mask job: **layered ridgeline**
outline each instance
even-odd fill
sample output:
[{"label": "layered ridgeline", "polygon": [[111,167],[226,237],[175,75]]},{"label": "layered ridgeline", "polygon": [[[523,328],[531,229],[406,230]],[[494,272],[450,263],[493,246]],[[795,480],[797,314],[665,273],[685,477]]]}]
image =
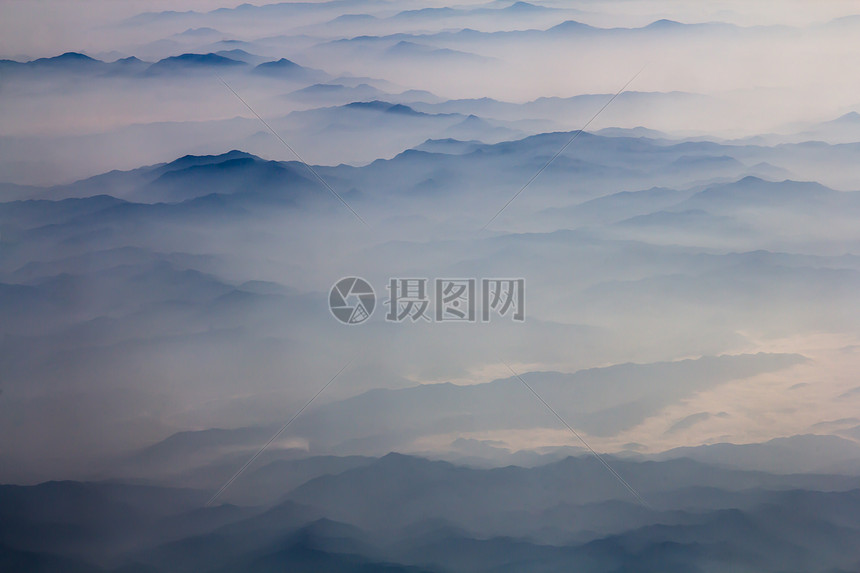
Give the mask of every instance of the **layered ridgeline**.
[{"label": "layered ridgeline", "polygon": [[482,469],[390,453],[381,459],[309,458],[279,464],[282,498],[259,505],[204,504],[213,491],[102,482],[48,482],[35,486],[0,486],[0,564],[8,571],[340,571],[488,571],[577,569],[586,571],[649,570],[852,571],[860,561],[856,540],[860,523],[860,495],[856,477],[818,474],[780,475],[732,469],[686,459],[658,462],[640,462],[609,457],[607,461],[635,487],[648,505],[636,502],[595,457],[571,457],[529,468],[513,466]]},{"label": "layered ridgeline", "polygon": [[[0,204],[3,390],[3,453],[8,460],[21,460],[34,451],[56,451],[36,464],[10,463],[5,480],[42,481],[63,465],[63,477],[156,477],[193,470],[198,460],[112,472],[106,460],[157,441],[178,428],[274,427],[337,371],[331,357],[346,363],[362,343],[357,364],[290,428],[288,447],[308,447],[316,454],[383,455],[389,451],[444,450],[458,438],[492,440],[528,436],[505,446],[517,449],[569,441],[564,429],[506,368],[464,382],[462,373],[516,357],[517,371],[572,424],[611,450],[667,450],[693,440],[726,441],[749,428],[766,437],[810,432],[847,434],[855,386],[849,377],[829,378],[852,358],[851,346],[823,355],[830,342],[805,345],[806,336],[849,332],[857,322],[858,265],[856,220],[860,199],[856,193],[787,178],[803,161],[840,164],[849,146],[816,144],[762,145],[670,141],[622,134],[578,136],[574,156],[558,158],[512,208],[481,229],[533,170],[574,134],[555,133],[495,144],[441,139],[363,167],[326,167],[263,159],[244,152],[196,156],[52,187],[4,185],[7,201]],[[457,277],[526,276],[529,316],[523,325],[504,320],[475,325],[479,338],[466,329],[384,321],[386,290],[390,276]],[[345,329],[328,315],[327,290],[343,273],[359,273],[376,286],[379,310],[360,330]],[[777,430],[737,401],[738,395],[782,421]],[[759,397],[760,385],[779,389],[779,400]],[[784,416],[800,400],[808,405],[804,414]],[[372,112],[410,117],[410,113],[386,108]],[[368,224],[364,224],[332,194],[337,193]],[[35,413],[53,411],[48,427]],[[797,341],[768,345],[760,337]]]},{"label": "layered ridgeline", "polygon": [[[860,569],[860,390],[856,377],[860,345],[860,196],[857,175],[860,129],[857,78],[838,67],[853,58],[860,22],[842,3],[794,3],[777,11],[718,3],[618,5],[499,1],[466,5],[337,0],[134,13],[129,6],[37,9],[21,2],[0,25],[0,485],[0,571],[126,573],[386,571],[443,572],[585,571],[844,573]],[[494,312],[468,323],[397,315],[397,278],[422,282],[433,299],[435,279],[476,281],[478,300],[486,300],[482,279],[523,279],[524,321]],[[372,316],[360,325],[342,325],[343,292],[329,295],[344,277],[363,277],[375,292]]]}]

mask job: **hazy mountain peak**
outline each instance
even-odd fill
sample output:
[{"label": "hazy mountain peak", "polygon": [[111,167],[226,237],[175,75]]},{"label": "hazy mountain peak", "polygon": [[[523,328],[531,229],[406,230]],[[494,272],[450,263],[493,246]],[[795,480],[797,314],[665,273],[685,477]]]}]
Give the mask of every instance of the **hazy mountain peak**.
[{"label": "hazy mountain peak", "polygon": [[247,65],[246,63],[213,53],[185,53],[178,56],[171,56],[158,61],[151,65],[147,71],[152,73],[161,72],[176,72],[189,71],[197,69],[243,67]]},{"label": "hazy mountain peak", "polygon": [[578,21],[572,20],[567,20],[549,29],[548,32],[568,32],[589,31],[596,30],[598,29]]},{"label": "hazy mountain peak", "polygon": [[76,65],[88,65],[103,64],[103,62],[78,52],[66,52],[60,55],[52,57],[41,58],[34,60],[28,63],[35,65],[48,65],[53,66]]},{"label": "hazy mountain peak", "polygon": [[184,31],[179,33],[174,36],[178,37],[189,37],[208,36],[222,34],[219,31],[210,27],[199,27],[197,28],[189,28]]},{"label": "hazy mountain peak", "polygon": [[113,63],[128,64],[139,64],[146,63],[141,60],[135,56],[131,56],[123,58],[118,59]]},{"label": "hazy mountain peak", "polygon": [[258,68],[271,68],[288,69],[298,68],[302,67],[290,60],[286,58],[280,58],[280,59],[260,64]]},{"label": "hazy mountain peak", "polygon": [[82,53],[76,52],[66,52],[58,56],[51,58],[44,58],[41,60],[66,61],[99,61]]},{"label": "hazy mountain peak", "polygon": [[396,104],[379,100],[364,102],[354,102],[350,103],[345,106],[347,108],[378,111],[386,113],[420,116],[427,115],[403,104]]},{"label": "hazy mountain peak", "polygon": [[170,170],[189,167],[195,165],[201,165],[217,163],[238,159],[244,159],[261,160],[261,158],[243,151],[234,149],[225,153],[216,155],[186,155],[168,163],[162,167],[163,170]]},{"label": "hazy mountain peak", "polygon": [[543,6],[539,6],[528,2],[522,1],[518,1],[503,9],[506,10],[516,12],[529,12],[542,11],[549,10],[549,8]]},{"label": "hazy mountain peak", "polygon": [[267,75],[275,78],[279,77],[287,79],[318,79],[322,79],[328,76],[320,70],[302,66],[286,58],[281,58],[277,60],[261,63],[254,68],[253,72],[258,74]]},{"label": "hazy mountain peak", "polygon": [[835,122],[841,122],[860,123],[860,113],[855,111],[851,111],[833,120]]},{"label": "hazy mountain peak", "polygon": [[679,28],[685,26],[680,22],[668,19],[661,19],[653,22],[645,28],[658,29],[662,29]]}]

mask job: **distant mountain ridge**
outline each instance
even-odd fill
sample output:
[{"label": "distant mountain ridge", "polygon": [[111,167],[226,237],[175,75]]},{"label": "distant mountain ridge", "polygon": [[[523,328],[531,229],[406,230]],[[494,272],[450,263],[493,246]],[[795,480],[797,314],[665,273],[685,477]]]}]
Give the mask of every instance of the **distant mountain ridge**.
[{"label": "distant mountain ridge", "polygon": [[116,75],[163,74],[177,74],[185,72],[200,72],[237,69],[250,69],[255,73],[295,80],[323,80],[328,77],[324,71],[306,68],[284,58],[266,62],[254,66],[248,63],[265,58],[239,50],[223,50],[218,53],[185,53],[164,58],[154,62],[145,62],[133,56],[110,62],[99,60],[78,52],[68,52],[57,56],[22,62],[11,60],[0,60],[0,69],[8,73],[25,74],[39,74],[45,72],[77,74]]},{"label": "distant mountain ridge", "polygon": [[109,561],[123,570],[219,573],[244,571],[357,572],[505,571],[524,566],[559,572],[573,565],[597,572],[619,566],[636,569],[692,571],[705,560],[729,568],[774,572],[789,570],[792,563],[804,563],[809,571],[848,571],[860,558],[856,542],[860,511],[860,490],[850,488],[857,481],[826,475],[775,476],[763,473],[733,471],[688,460],[641,462],[607,459],[650,502],[647,507],[635,503],[597,460],[590,456],[571,458],[529,469],[513,466],[481,470],[394,453],[344,471],[336,467],[288,492],[285,499],[259,507],[220,504],[204,507],[209,491],[113,483],[48,482],[32,487],[0,486],[0,559],[5,569],[27,573],[51,570],[91,573],[104,570],[98,565]]}]

